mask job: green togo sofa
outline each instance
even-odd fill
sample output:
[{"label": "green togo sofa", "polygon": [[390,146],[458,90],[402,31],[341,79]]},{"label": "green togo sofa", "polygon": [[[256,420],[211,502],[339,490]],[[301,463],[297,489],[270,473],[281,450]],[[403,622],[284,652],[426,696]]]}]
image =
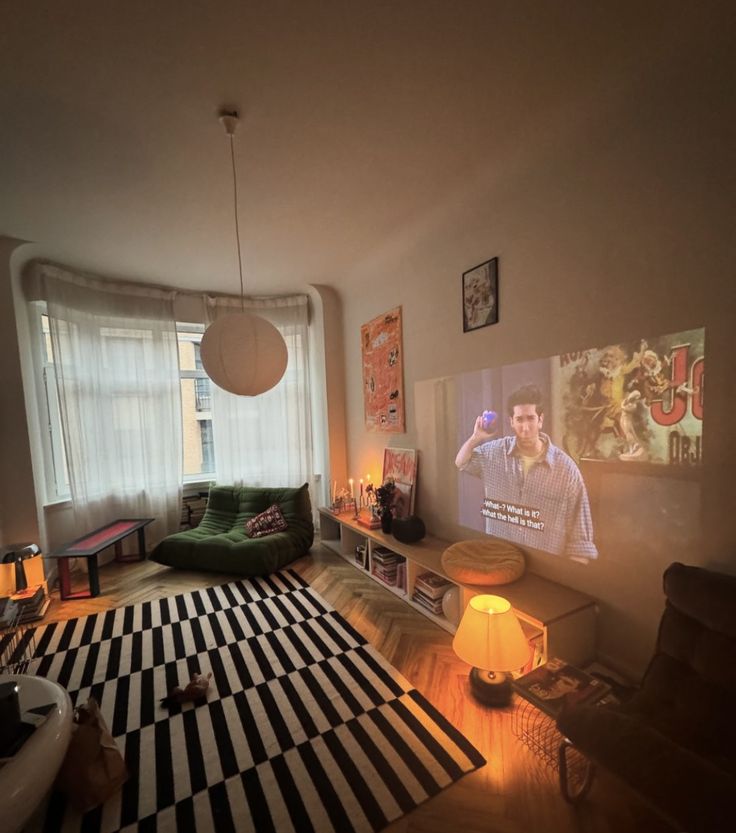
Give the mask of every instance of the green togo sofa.
[{"label": "green togo sofa", "polygon": [[[154,548],[149,557],[153,561],[176,568],[229,573],[250,576],[266,575],[275,571],[308,552],[313,542],[314,530],[308,487],[306,483],[298,488],[237,487],[211,486],[205,515],[198,527],[171,535],[165,538]],[[288,524],[287,530],[256,538],[249,538],[245,528],[245,522],[274,504],[278,504]]]}]

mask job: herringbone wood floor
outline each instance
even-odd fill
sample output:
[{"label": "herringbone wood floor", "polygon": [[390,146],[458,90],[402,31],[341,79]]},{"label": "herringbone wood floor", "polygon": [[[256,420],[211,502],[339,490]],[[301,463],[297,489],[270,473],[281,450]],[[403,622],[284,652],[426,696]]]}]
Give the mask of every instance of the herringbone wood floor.
[{"label": "herringbone wood floor", "polygon": [[[389,833],[445,833],[459,829],[466,833],[648,833],[671,833],[669,829],[623,786],[599,772],[591,792],[583,803],[575,808],[562,801],[554,775],[511,733],[511,708],[495,710],[481,708],[470,698],[467,681],[468,667],[453,654],[450,635],[337,556],[316,543],[312,553],[291,565],[431,701],[435,706],[479,748],[489,762],[388,828]],[[60,602],[56,591],[44,622],[65,619],[226,582],[236,577],[221,574],[178,571],[149,562],[122,565],[113,563],[101,569],[102,595],[95,599]],[[81,584],[87,576],[81,575],[75,580]]]}]

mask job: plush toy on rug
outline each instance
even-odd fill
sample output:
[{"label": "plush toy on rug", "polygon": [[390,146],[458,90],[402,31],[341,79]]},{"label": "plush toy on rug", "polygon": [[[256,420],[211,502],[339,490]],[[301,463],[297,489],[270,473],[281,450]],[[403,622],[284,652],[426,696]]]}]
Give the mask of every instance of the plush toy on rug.
[{"label": "plush toy on rug", "polygon": [[160,703],[162,707],[169,707],[175,704],[182,704],[186,702],[197,702],[206,699],[209,686],[209,681],[212,676],[211,671],[207,676],[195,672],[192,676],[190,681],[183,690],[180,686],[177,686],[170,691],[167,697],[163,698]]}]

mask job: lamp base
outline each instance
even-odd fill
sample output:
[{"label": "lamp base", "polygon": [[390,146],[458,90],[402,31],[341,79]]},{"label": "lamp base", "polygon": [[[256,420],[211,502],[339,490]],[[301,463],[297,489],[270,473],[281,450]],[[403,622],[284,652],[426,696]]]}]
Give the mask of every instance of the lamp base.
[{"label": "lamp base", "polygon": [[485,671],[474,667],[471,671],[469,676],[471,692],[478,701],[485,705],[495,707],[503,707],[509,705],[511,700],[512,690],[510,679],[504,672]]}]

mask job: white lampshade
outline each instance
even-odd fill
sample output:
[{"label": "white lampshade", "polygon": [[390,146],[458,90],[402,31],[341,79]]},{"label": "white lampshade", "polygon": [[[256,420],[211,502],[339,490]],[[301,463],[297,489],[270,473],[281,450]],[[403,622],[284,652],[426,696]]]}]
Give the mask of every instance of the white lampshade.
[{"label": "white lampshade", "polygon": [[518,670],[527,662],[531,650],[527,639],[516,616],[511,609],[510,601],[494,595],[478,595],[471,599],[462,617],[453,641],[453,649],[460,658],[476,668],[486,671],[505,672]]},{"label": "white lampshade", "polygon": [[203,367],[212,381],[221,388],[232,393],[245,396],[255,396],[265,392],[275,386],[283,376],[288,362],[288,352],[286,344],[281,334],[274,325],[260,317],[244,312],[234,312],[223,315],[207,328],[202,338],[200,355]]}]

